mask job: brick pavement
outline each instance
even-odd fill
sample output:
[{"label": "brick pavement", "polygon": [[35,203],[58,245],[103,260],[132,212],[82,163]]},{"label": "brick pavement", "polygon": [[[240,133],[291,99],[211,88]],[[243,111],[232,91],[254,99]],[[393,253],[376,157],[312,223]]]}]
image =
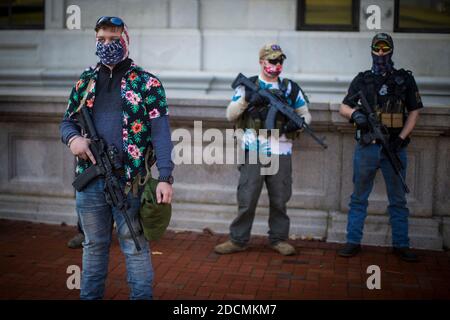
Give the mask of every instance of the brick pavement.
[{"label": "brick pavement", "polygon": [[[415,299],[450,299],[450,252],[415,250],[421,257],[421,263],[409,264],[392,255],[389,248],[363,246],[362,254],[351,259],[340,258],[335,252],[341,245],[315,241],[290,241],[298,250],[297,256],[283,257],[268,247],[265,237],[253,236],[248,251],[230,255],[216,255],[212,248],[218,243],[227,239],[227,235],[218,235],[207,232],[201,233],[168,231],[162,239],[152,244],[152,259],[155,271],[154,299]],[[78,299],[79,290],[68,290],[66,286],[66,269],[70,264],[81,266],[81,250],[67,249],[66,242],[77,232],[74,227],[5,220],[0,220],[0,299]],[[124,260],[115,237],[111,249],[109,274],[106,285],[105,299],[128,299]],[[381,290],[370,290],[366,288],[367,266],[375,264],[381,267]]]}]

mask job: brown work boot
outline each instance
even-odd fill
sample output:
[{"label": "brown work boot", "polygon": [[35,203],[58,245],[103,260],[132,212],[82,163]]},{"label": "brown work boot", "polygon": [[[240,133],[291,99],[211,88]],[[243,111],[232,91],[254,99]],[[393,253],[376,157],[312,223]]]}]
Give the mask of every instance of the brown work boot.
[{"label": "brown work boot", "polygon": [[244,251],[245,250],[247,249],[247,246],[241,246],[234,243],[230,240],[229,240],[225,242],[216,246],[215,245],[214,251],[219,254],[227,254]]},{"label": "brown work boot", "polygon": [[283,241],[281,241],[273,245],[271,245],[272,248],[281,254],[287,256],[296,254],[296,251],[294,247],[287,242]]}]

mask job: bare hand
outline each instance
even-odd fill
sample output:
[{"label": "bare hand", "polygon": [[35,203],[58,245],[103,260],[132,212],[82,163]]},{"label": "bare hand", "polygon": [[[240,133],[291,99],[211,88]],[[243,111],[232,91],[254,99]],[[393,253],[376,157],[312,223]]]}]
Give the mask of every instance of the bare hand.
[{"label": "bare hand", "polygon": [[156,191],[157,203],[171,203],[172,197],[173,192],[172,185],[166,182],[159,182],[157,186]]},{"label": "bare hand", "polygon": [[90,143],[90,139],[85,138],[81,136],[79,136],[74,138],[70,145],[70,149],[72,153],[76,156],[86,160],[90,159],[90,161],[94,164],[96,164],[95,158],[89,148]]}]

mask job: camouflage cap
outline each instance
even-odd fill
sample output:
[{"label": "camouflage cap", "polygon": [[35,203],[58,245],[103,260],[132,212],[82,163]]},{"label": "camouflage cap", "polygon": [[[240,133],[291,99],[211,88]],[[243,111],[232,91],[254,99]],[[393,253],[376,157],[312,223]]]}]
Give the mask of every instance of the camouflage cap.
[{"label": "camouflage cap", "polygon": [[271,43],[273,44],[267,44],[262,47],[259,52],[259,58],[263,60],[271,59],[275,59],[281,56],[286,60],[286,56],[283,52],[280,46],[277,44]]}]

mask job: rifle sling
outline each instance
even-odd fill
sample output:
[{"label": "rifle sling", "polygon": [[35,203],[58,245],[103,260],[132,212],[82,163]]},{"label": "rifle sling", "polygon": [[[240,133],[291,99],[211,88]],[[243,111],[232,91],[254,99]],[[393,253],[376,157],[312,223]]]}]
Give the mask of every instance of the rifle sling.
[{"label": "rifle sling", "polygon": [[78,113],[84,105],[88,95],[94,83],[94,79],[90,79],[90,80],[87,87],[85,91],[85,93],[79,105],[79,106],[75,112],[76,113]]}]

